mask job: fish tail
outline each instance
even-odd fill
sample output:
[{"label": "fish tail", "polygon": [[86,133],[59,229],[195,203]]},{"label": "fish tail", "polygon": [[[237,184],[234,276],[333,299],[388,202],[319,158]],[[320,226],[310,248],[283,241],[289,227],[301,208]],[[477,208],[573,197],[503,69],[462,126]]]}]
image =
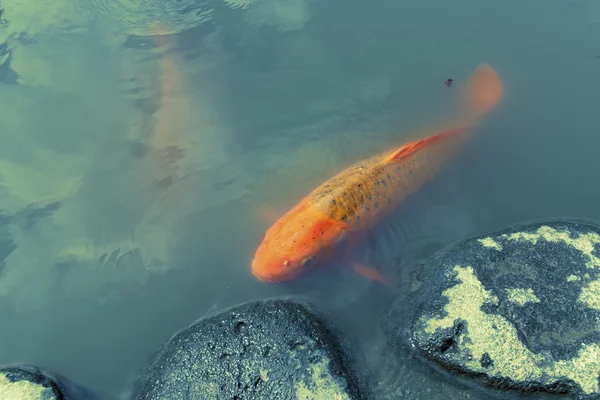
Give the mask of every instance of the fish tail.
[{"label": "fish tail", "polygon": [[[440,129],[443,132],[416,141],[407,143],[387,156],[386,161],[393,162],[410,155],[432,143],[451,137],[460,137],[460,140],[453,140],[453,147],[446,147],[447,155],[452,154],[459,149],[461,144],[469,138],[473,128],[479,121],[483,117],[498,105],[503,95],[503,90],[502,83],[498,74],[492,67],[482,62],[476,69],[466,84],[462,91],[463,111],[458,119]],[[450,124],[450,128],[445,127]]]},{"label": "fish tail", "polygon": [[475,122],[493,110],[499,103],[503,95],[503,88],[501,80],[497,72],[488,64],[482,63],[476,69],[465,86],[462,93],[463,97],[463,101],[466,111],[468,122]]}]

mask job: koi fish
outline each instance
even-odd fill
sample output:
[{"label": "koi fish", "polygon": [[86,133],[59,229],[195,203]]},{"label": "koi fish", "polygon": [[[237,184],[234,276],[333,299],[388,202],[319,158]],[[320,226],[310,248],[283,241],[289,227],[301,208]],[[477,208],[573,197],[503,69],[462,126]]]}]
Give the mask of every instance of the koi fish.
[{"label": "koi fish", "polygon": [[[181,72],[175,60],[170,56],[163,55],[158,62],[159,85],[160,97],[158,107],[154,115],[155,123],[151,138],[151,146],[157,152],[160,164],[160,172],[161,176],[157,181],[158,186],[168,186],[179,178],[179,165],[189,146],[189,140],[187,136],[188,127],[186,123],[189,113],[187,97],[184,92],[185,86]],[[159,24],[155,24],[150,27],[150,33],[157,47],[164,52],[175,39],[169,32],[167,26]]]},{"label": "koi fish", "polygon": [[[369,230],[402,204],[407,197],[419,189],[438,174],[445,163],[454,157],[469,138],[477,122],[500,103],[503,92],[501,81],[495,70],[486,64],[480,64],[463,90],[463,115],[450,129],[423,139],[407,143],[396,149],[372,156],[345,169],[315,189],[272,225],[267,231],[254,256],[251,267],[253,275],[261,281],[275,283],[293,280],[317,266],[326,264],[330,260],[342,243],[354,243],[357,238],[364,237]],[[354,271],[370,279],[386,282],[378,270],[352,261],[352,267]]]}]

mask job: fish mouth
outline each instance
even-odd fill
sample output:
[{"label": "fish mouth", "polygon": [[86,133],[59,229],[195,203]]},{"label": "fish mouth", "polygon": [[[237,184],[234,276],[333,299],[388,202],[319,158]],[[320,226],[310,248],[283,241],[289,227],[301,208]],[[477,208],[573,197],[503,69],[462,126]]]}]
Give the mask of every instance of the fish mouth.
[{"label": "fish mouth", "polygon": [[291,271],[288,273],[275,272],[272,270],[263,266],[265,265],[260,263],[255,257],[252,262],[252,273],[259,281],[267,283],[280,283],[290,281],[294,279],[298,276],[298,273],[294,273]]},{"label": "fish mouth", "polygon": [[261,264],[258,262],[256,258],[255,257],[252,261],[251,267],[252,273],[259,281],[267,283],[279,283],[280,281],[279,279],[275,279],[272,273],[266,273],[265,269],[260,267]]}]

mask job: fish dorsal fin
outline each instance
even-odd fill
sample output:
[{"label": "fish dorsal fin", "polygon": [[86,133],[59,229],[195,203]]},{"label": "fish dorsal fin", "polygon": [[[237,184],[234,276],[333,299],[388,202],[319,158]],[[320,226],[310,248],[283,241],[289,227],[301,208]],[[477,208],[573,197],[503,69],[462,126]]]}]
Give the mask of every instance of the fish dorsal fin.
[{"label": "fish dorsal fin", "polygon": [[405,144],[391,153],[387,158],[387,161],[391,162],[396,161],[409,155],[413,153],[418,149],[418,145],[420,141],[416,141],[414,142],[410,142]]},{"label": "fish dorsal fin", "polygon": [[480,64],[467,82],[462,94],[464,107],[465,109],[461,118],[453,122],[451,126],[459,127],[448,130],[445,130],[438,134],[419,140],[407,143],[390,154],[385,160],[389,162],[394,162],[411,155],[431,143],[445,138],[471,129],[472,125],[476,124],[478,120],[497,106],[503,95],[503,89],[501,81],[495,70],[487,64]]},{"label": "fish dorsal fin", "polygon": [[470,129],[470,127],[462,127],[458,128],[447,130],[435,135],[430,136],[416,141],[406,143],[402,146],[391,153],[386,159],[386,161],[391,162],[397,161],[403,158],[407,157],[432,143],[442,140],[450,136],[464,132]]}]

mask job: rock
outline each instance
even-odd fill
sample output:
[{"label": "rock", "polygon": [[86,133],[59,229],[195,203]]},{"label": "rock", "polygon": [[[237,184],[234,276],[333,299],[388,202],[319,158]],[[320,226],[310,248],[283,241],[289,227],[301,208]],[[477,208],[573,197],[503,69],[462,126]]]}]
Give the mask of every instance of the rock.
[{"label": "rock", "polygon": [[473,379],[495,389],[528,392],[569,393],[580,399],[600,398],[600,227],[591,223],[576,221],[547,221],[522,225],[466,240],[435,255],[425,267],[427,276],[412,318],[411,340],[422,356],[450,371]]},{"label": "rock", "polygon": [[36,367],[25,365],[6,366],[0,367],[0,399],[7,400],[98,400],[97,396],[87,389],[77,385],[62,376],[43,371]]},{"label": "rock", "polygon": [[276,298],[244,303],[198,321],[174,335],[151,359],[133,391],[134,399],[244,399],[370,399],[364,383],[356,371],[358,359],[352,354],[348,340],[340,334],[325,314],[309,302],[299,299]]}]

